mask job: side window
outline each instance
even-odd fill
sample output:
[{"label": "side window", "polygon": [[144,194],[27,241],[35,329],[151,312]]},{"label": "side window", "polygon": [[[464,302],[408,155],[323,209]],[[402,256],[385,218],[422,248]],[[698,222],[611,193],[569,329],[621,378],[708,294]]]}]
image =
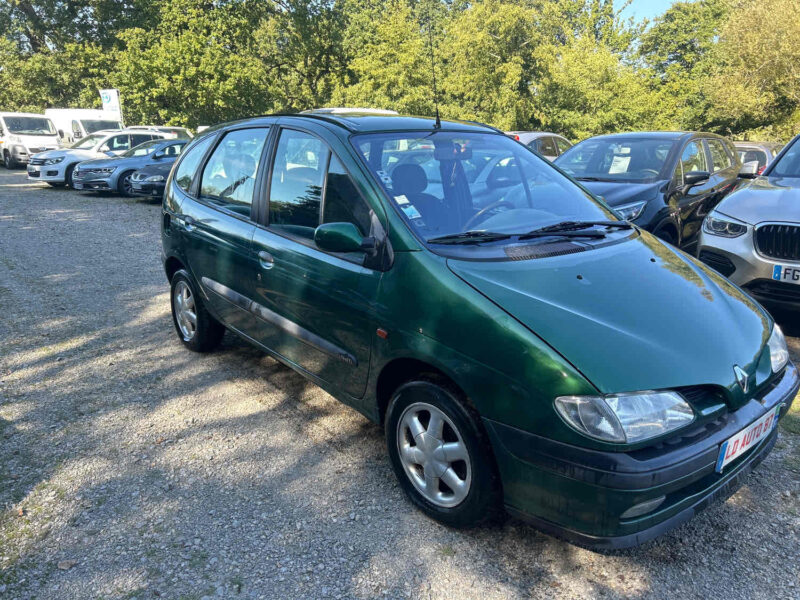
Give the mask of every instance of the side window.
[{"label": "side window", "polygon": [[552,157],[558,155],[554,139],[549,136],[545,136],[547,137],[540,138],[539,152],[543,155]]},{"label": "side window", "polygon": [[135,147],[144,142],[149,141],[154,138],[152,136],[148,135],[136,134],[132,134],[131,137],[131,147]]},{"label": "side window", "polygon": [[713,165],[713,172],[728,168],[733,164],[731,158],[728,154],[722,141],[717,139],[706,139],[710,152]]},{"label": "side window", "polygon": [[177,144],[172,144],[167,146],[163,148],[163,152],[165,156],[179,156],[186,145],[182,143]]},{"label": "side window", "polygon": [[568,150],[571,146],[569,142],[563,139],[559,138],[554,138],[560,154],[562,154]]},{"label": "side window", "polygon": [[271,180],[269,207],[269,227],[285,233],[313,240],[314,231],[320,221],[320,208],[323,182],[328,160],[328,149],[322,141],[309,134],[292,130],[283,130],[280,135],[275,156]]},{"label": "side window", "polygon": [[709,171],[704,150],[702,144],[699,140],[693,140],[684,149],[680,159],[683,174],[693,171]]},{"label": "side window", "polygon": [[105,152],[109,151],[114,152],[119,152],[127,150],[130,148],[130,139],[128,135],[117,135],[112,137],[103,144],[100,149],[101,152]]},{"label": "side window", "polygon": [[175,175],[175,181],[180,188],[189,193],[196,172],[200,162],[214,139],[214,136],[208,136],[193,146],[183,158],[177,168]]},{"label": "side window", "polygon": [[350,177],[337,157],[332,156],[329,165],[325,188],[322,219],[322,223],[346,222],[354,224],[363,236],[368,236],[370,229],[370,215],[368,206],[353,183]]},{"label": "side window", "polygon": [[230,131],[225,135],[210,157],[204,168],[201,181],[199,197],[249,218],[253,197],[257,168],[268,132],[268,128],[255,128]]}]

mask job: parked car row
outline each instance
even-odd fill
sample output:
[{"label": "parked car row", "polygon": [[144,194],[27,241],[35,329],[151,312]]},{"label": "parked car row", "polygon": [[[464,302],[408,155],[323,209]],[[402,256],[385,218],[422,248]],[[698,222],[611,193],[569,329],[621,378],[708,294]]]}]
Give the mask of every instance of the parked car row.
[{"label": "parked car row", "polygon": [[171,165],[189,140],[188,136],[176,137],[181,131],[175,128],[133,127],[125,129],[97,131],[79,140],[67,148],[53,149],[33,155],[28,162],[27,171],[29,180],[45,182],[52,186],[68,186],[78,190],[112,191],[128,196],[140,194],[155,195],[163,188],[164,175],[163,168],[147,174],[144,178],[136,177],[134,186],[134,174],[146,167]]},{"label": "parked car row", "polygon": [[[162,252],[176,335],[189,350],[206,353],[219,344],[227,328],[270,354],[383,427],[391,466],[410,500],[429,516],[452,526],[472,526],[506,510],[550,532],[590,546],[609,548],[639,545],[686,521],[711,502],[728,496],[772,449],[779,433],[775,424],[787,414],[800,385],[781,330],[761,306],[729,280],[647,230],[686,245],[696,243],[703,218],[711,231],[735,234],[738,226],[709,219],[727,204],[721,198],[736,186],[741,161],[728,141],[710,134],[664,133],[605,136],[581,142],[551,162],[494,129],[480,124],[386,114],[329,112],[247,119],[212,127],[189,144],[174,167],[161,203]],[[800,154],[789,146],[754,183],[727,198],[763,189],[776,207],[791,193],[782,178],[798,173]],[[745,228],[752,219],[733,205],[724,218]],[[783,253],[787,246],[770,229],[766,243]]]}]

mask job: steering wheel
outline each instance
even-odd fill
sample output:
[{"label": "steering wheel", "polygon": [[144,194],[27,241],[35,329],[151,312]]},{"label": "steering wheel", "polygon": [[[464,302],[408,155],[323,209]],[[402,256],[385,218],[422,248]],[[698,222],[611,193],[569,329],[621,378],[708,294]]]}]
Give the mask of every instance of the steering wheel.
[{"label": "steering wheel", "polygon": [[466,222],[462,230],[463,231],[469,231],[473,225],[478,222],[480,218],[490,211],[500,207],[505,206],[511,209],[515,209],[517,207],[510,202],[505,200],[498,200],[488,205],[480,210]]}]

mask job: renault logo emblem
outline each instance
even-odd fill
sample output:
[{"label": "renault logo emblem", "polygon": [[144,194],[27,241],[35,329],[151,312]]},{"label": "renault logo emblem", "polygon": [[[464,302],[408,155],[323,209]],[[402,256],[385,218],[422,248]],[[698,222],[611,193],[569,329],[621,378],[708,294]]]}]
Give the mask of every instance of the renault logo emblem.
[{"label": "renault logo emblem", "polygon": [[748,393],[749,381],[749,377],[747,373],[740,367],[738,365],[734,365],[733,369],[738,384],[744,393]]}]

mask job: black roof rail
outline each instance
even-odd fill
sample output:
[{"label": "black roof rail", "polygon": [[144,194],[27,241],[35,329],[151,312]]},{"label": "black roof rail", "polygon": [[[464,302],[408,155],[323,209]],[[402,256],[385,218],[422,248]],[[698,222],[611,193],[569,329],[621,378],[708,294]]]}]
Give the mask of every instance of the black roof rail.
[{"label": "black roof rail", "polygon": [[343,122],[343,119],[332,118],[323,114],[301,113],[273,113],[271,114],[261,115],[250,118],[273,117],[291,117],[308,118],[313,120],[317,120],[340,126],[351,132],[356,132],[357,130]]}]

